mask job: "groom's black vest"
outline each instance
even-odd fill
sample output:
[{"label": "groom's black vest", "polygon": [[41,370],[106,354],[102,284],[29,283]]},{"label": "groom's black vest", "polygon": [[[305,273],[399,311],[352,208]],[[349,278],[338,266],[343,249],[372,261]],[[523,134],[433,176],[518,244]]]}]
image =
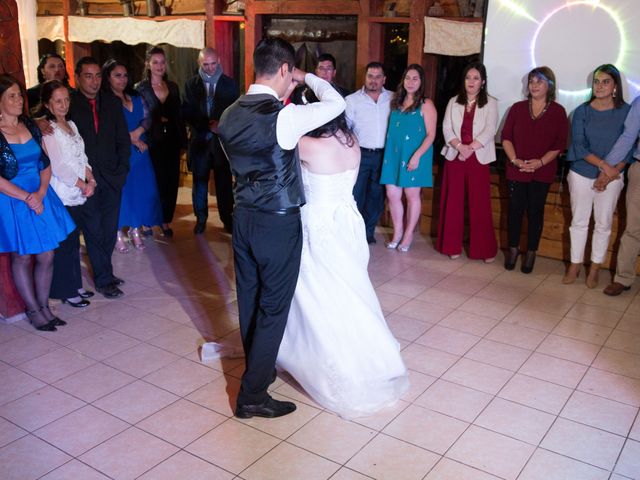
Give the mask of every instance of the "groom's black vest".
[{"label": "groom's black vest", "polygon": [[254,209],[262,211],[284,213],[304,204],[305,200],[300,175],[300,166],[295,150],[284,150],[277,142],[276,128],[277,118],[283,104],[271,95],[265,94],[243,95],[224,112],[219,123],[219,136],[230,163],[232,173],[235,178],[234,195],[235,207]]}]

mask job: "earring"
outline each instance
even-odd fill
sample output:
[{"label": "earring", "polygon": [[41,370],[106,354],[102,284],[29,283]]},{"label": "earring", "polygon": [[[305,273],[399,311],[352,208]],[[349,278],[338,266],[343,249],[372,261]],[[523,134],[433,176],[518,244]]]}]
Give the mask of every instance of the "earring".
[{"label": "earring", "polygon": [[614,89],[613,93],[612,94],[612,98],[616,98],[616,93],[618,92]]}]

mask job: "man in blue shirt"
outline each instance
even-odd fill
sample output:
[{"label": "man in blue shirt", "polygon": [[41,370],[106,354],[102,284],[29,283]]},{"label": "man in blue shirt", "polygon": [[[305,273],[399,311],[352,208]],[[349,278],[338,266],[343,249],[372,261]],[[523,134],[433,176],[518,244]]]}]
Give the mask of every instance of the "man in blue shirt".
[{"label": "man in blue shirt", "polygon": [[611,296],[616,296],[629,289],[635,280],[637,259],[640,249],[640,147],[637,143],[640,136],[640,96],[634,100],[625,122],[625,127],[624,131],[606,158],[606,162],[610,165],[614,165],[622,160],[628,153],[631,148],[635,148],[634,155],[635,160],[629,168],[626,201],[627,212],[626,227],[620,242],[617,259],[616,273],[613,282],[604,289],[604,293]]}]

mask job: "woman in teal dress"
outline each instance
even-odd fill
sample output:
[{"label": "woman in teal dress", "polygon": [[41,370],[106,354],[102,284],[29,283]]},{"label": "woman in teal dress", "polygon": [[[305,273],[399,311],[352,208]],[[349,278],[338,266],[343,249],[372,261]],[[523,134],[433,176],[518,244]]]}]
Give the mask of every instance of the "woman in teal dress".
[{"label": "woman in teal dress", "polygon": [[32,121],[24,115],[24,100],[22,91],[17,81],[9,75],[0,75],[0,252],[8,252],[11,256],[11,266],[14,283],[26,306],[29,320],[35,328],[41,331],[54,331],[66,323],[53,315],[48,304],[53,268],[53,251],[76,227],[61,201],[49,186],[51,171],[49,160],[41,146],[41,133]]},{"label": "woman in teal dress", "polygon": [[[413,234],[421,213],[421,200],[420,193],[421,187],[433,187],[432,173],[433,143],[436,131],[437,113],[432,101],[424,97],[424,71],[420,65],[410,64],[405,71],[391,103],[391,112],[386,140],[380,183],[386,185],[386,194],[393,225],[393,235],[391,241],[386,243],[386,248],[407,252],[413,240]],[[406,223],[402,198],[403,192],[407,202]]]},{"label": "woman in teal dress", "polygon": [[144,249],[144,242],[141,235],[142,226],[160,226],[162,222],[162,210],[154,171],[146,142],[144,125],[145,114],[142,98],[132,87],[126,67],[121,63],[113,59],[106,61],[102,68],[102,88],[114,94],[121,100],[131,139],[130,169],[122,192],[118,235],[115,249],[122,253],[128,252],[123,229],[129,226],[128,237],[135,249]]}]

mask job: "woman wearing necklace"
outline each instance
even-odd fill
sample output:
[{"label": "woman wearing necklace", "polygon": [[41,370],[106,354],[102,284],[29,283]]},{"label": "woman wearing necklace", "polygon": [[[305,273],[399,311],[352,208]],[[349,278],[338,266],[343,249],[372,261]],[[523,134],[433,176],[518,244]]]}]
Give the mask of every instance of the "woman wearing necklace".
[{"label": "woman wearing necklace", "polygon": [[[425,75],[421,65],[411,64],[406,69],[391,102],[391,108],[380,179],[380,183],[386,186],[386,193],[393,224],[393,235],[391,241],[386,243],[387,249],[396,249],[401,252],[409,252],[415,229],[421,213],[421,187],[433,187],[432,161],[437,119],[437,112],[432,101],[424,97],[425,85]],[[403,192],[407,202],[406,223],[402,198]]]},{"label": "woman wearing necklace", "polygon": [[149,110],[149,116],[144,125],[147,131],[147,141],[152,162],[156,177],[162,208],[162,230],[165,236],[169,237],[173,236],[173,231],[170,225],[175,211],[179,184],[180,168],[180,151],[186,147],[187,138],[185,126],[181,114],[181,103],[179,90],[177,84],[169,80],[167,74],[167,64],[164,50],[157,46],[149,49],[146,54],[143,78],[135,87]]},{"label": "woman wearing necklace", "polygon": [[545,66],[532,69],[528,75],[528,98],[512,105],[507,116],[502,134],[502,145],[509,161],[506,167],[506,173],[509,196],[508,219],[508,243],[509,249],[505,262],[505,269],[514,270],[519,252],[522,221],[526,210],[527,213],[527,250],[521,266],[522,273],[532,273],[544,223],[544,209],[550,184],[554,181],[557,169],[557,156],[567,147],[568,125],[567,115],[563,107],[555,102],[556,82],[554,72]]},{"label": "woman wearing necklace", "polygon": [[50,332],[67,323],[52,315],[48,303],[53,267],[54,249],[75,229],[75,225],[57,195],[49,186],[51,175],[50,161],[41,146],[42,135],[34,122],[24,115],[24,99],[22,90],[16,79],[8,75],[0,75],[0,252],[10,253],[12,274],[15,285],[27,308],[26,314],[30,322],[37,330]]},{"label": "woman wearing necklace", "polygon": [[115,249],[121,253],[127,253],[129,249],[125,241],[124,227],[129,227],[128,236],[131,243],[138,251],[145,248],[144,241],[141,235],[142,226],[160,226],[162,222],[162,210],[155,175],[147,147],[144,123],[145,117],[145,109],[141,98],[131,85],[126,67],[121,62],[111,59],[104,63],[102,70],[102,90],[112,93],[121,100],[124,114],[131,139],[130,169],[122,192],[117,239]]},{"label": "woman wearing necklace", "polygon": [[572,141],[566,160],[570,162],[570,170],[567,179],[570,193],[572,220],[570,229],[571,249],[571,263],[562,282],[568,284],[575,282],[584,261],[584,254],[592,211],[595,223],[591,245],[591,264],[586,281],[587,288],[595,288],[598,284],[598,271],[605,258],[610,238],[613,215],[621,192],[624,186],[624,181],[620,173],[632,158],[631,150],[624,159],[615,166],[610,165],[604,160],[624,130],[624,123],[630,107],[623,99],[623,86],[620,74],[616,67],[610,64],[600,65],[594,72],[591,98],[575,110],[572,123]]},{"label": "woman wearing necklace", "polygon": [[85,236],[92,234],[87,230],[85,220],[90,213],[85,206],[88,198],[93,196],[97,185],[86,155],[84,142],[74,122],[67,119],[70,105],[70,95],[66,85],[56,79],[42,83],[40,105],[36,115],[48,119],[53,133],[43,136],[43,144],[50,158],[52,171],[51,186],[62,202],[78,227],[59,246],[55,251],[50,298],[58,299],[76,308],[83,308],[91,303],[87,300],[95,294],[82,288],[79,233],[82,229]]},{"label": "woman wearing necklace", "polygon": [[481,259],[488,263],[495,259],[498,247],[493,226],[491,204],[489,163],[494,162],[496,158],[495,147],[495,137],[498,119],[496,100],[487,94],[486,71],[485,66],[478,61],[468,65],[463,72],[459,93],[448,102],[443,123],[443,132],[446,144],[442,152],[446,159],[442,181],[437,243],[435,249],[455,260],[462,252],[464,228],[464,212],[465,190],[469,209],[470,234],[469,259]]}]

